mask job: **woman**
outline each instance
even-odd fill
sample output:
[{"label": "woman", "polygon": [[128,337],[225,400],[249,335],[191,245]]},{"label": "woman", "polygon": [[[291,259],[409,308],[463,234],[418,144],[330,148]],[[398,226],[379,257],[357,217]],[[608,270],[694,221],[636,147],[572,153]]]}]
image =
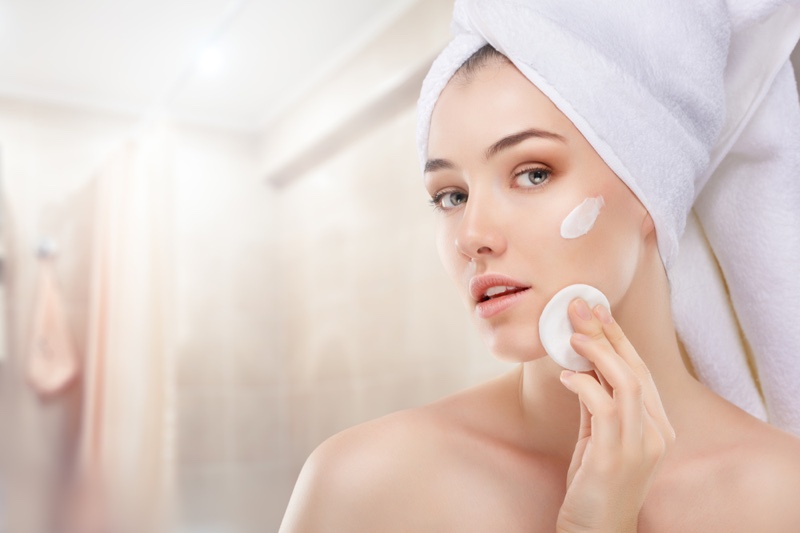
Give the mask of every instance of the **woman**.
[{"label": "woman", "polygon": [[[751,415],[698,382],[684,365],[688,358],[677,339],[671,304],[669,226],[644,186],[636,195],[632,180],[623,181],[614,153],[588,141],[581,113],[566,114],[546,81],[488,44],[481,46],[453,71],[440,68],[457,44],[439,56],[423,89],[422,108],[429,80],[439,76],[441,84],[421,134],[425,186],[436,210],[436,231],[439,256],[493,355],[520,364],[508,374],[423,407],[398,412],[339,433],[318,447],[303,467],[280,531],[332,531],[585,532],[800,531],[800,510],[795,502],[800,485],[800,439]],[[573,349],[591,362],[595,370],[569,375],[546,354],[539,337],[539,315],[552,296],[565,286],[577,283],[590,284],[605,293],[612,307],[587,309],[579,298],[569,304]],[[472,28],[484,40],[514,50],[504,37],[535,26],[536,8],[508,2],[458,2],[455,27]],[[565,237],[561,226],[573,209],[589,198],[602,198],[600,209],[579,235]],[[632,168],[633,162],[611,133],[606,138]],[[507,35],[490,26],[493,19],[512,26]],[[587,94],[591,86],[569,88]]]}]

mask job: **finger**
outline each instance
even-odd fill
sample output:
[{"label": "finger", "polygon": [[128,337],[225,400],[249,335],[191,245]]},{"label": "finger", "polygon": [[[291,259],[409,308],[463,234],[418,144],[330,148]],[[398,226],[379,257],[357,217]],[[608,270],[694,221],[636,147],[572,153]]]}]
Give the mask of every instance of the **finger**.
[{"label": "finger", "polygon": [[585,438],[591,437],[591,414],[583,400],[579,398],[579,402],[581,413],[580,424],[579,429],[578,440]]},{"label": "finger", "polygon": [[607,337],[602,323],[610,320],[610,314],[603,305],[598,305],[587,315],[580,312],[585,303],[581,298],[576,298],[571,304],[570,312],[576,328],[587,336],[585,341],[576,340],[572,344],[574,349],[593,363],[600,382],[607,391],[606,382],[614,389],[609,393],[618,404],[617,408],[620,416],[621,441],[627,449],[637,449],[641,446],[642,434],[642,419],[645,412],[643,397],[644,385],[630,364],[616,350]]},{"label": "finger", "polygon": [[575,350],[595,363],[598,368],[595,372],[606,382],[613,388],[610,395],[616,406],[619,418],[621,443],[628,449],[638,448],[641,442],[642,418],[644,411],[641,383],[632,370],[614,351],[608,342],[599,342],[594,339],[582,341],[573,335],[571,342]]},{"label": "finger", "polygon": [[629,401],[625,398],[620,399],[611,386],[604,377],[601,371],[595,370],[594,373],[611,397],[618,401],[618,409],[622,417],[620,421],[621,429],[621,439],[623,447],[630,449],[634,449],[641,446],[642,436],[642,422],[643,416],[647,414],[640,394],[638,401]]},{"label": "finger", "polygon": [[620,426],[617,411],[613,400],[598,381],[588,374],[580,373],[575,373],[563,380],[565,386],[577,394],[588,410],[591,415],[589,431],[593,445],[598,447],[605,452],[613,450],[620,446]]},{"label": "finger", "polygon": [[567,475],[567,488],[569,488],[576,473],[580,467],[583,461],[583,457],[588,444],[591,438],[591,416],[585,404],[578,398],[581,413],[578,439],[571,460]]},{"label": "finger", "polygon": [[619,408],[621,412],[621,439],[623,446],[629,449],[634,449],[641,446],[642,436],[642,423],[643,417],[647,414],[644,405],[641,394],[638,395],[638,400],[634,395],[630,399],[626,398],[620,399],[611,386],[604,377],[601,371],[595,370],[594,372],[604,387],[615,400],[619,400]]},{"label": "finger", "polygon": [[622,357],[634,371],[639,376],[644,379],[651,378],[650,372],[643,360],[641,359],[636,350],[627,338],[619,325],[614,319],[609,310],[605,307],[601,305],[596,305],[592,312],[597,318],[605,337],[618,354]]},{"label": "finger", "polygon": [[656,419],[666,435],[670,434],[671,428],[656,386],[649,369],[611,314],[604,306],[595,306],[594,313],[599,318],[605,336],[609,343],[640,379],[642,386],[643,401],[647,412]]},{"label": "finger", "polygon": [[569,341],[573,349],[592,363],[614,390],[618,391],[621,395],[634,398],[638,395],[637,390],[642,387],[635,373],[628,363],[619,355],[606,337],[603,327],[599,319],[589,310],[589,319],[580,318],[579,307],[583,302],[581,298],[577,298],[569,305],[569,313],[576,332],[584,335],[589,338],[585,342],[578,339],[573,335]]},{"label": "finger", "polygon": [[597,378],[599,382],[603,385],[604,389],[608,392],[609,396],[613,397],[613,388],[609,382],[605,378],[599,370],[595,369],[593,372]]}]

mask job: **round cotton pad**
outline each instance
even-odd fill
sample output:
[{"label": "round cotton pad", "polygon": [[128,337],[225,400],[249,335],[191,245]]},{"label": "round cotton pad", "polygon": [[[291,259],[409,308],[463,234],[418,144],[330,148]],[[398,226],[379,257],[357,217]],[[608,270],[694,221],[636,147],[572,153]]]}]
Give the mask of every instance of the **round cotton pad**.
[{"label": "round cotton pad", "polygon": [[573,350],[570,344],[570,338],[575,331],[568,315],[568,307],[571,301],[579,297],[586,301],[590,309],[599,304],[605,305],[610,311],[610,305],[605,295],[595,287],[584,284],[574,284],[563,288],[553,296],[544,308],[539,321],[539,334],[542,345],[550,357],[561,366],[567,369],[577,371],[586,371],[595,369],[593,364]]}]

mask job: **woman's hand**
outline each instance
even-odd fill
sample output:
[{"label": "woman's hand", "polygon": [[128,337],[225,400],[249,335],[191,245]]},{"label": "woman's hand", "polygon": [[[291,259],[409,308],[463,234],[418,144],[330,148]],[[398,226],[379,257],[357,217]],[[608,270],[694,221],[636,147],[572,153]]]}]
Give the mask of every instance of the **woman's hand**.
[{"label": "woman's hand", "polygon": [[624,533],[637,531],[638,514],[664,456],[675,440],[675,433],[667,418],[657,390],[648,369],[617,323],[605,312],[606,320],[601,320],[605,306],[597,305],[587,320],[580,317],[578,306],[582,304],[589,310],[584,301],[578,298],[571,302],[569,314],[576,333],[570,338],[573,349],[594,364],[596,371],[584,373],[562,372],[562,382],[579,397],[581,416],[578,440],[567,475],[567,492],[557,519],[557,532],[562,533]]}]

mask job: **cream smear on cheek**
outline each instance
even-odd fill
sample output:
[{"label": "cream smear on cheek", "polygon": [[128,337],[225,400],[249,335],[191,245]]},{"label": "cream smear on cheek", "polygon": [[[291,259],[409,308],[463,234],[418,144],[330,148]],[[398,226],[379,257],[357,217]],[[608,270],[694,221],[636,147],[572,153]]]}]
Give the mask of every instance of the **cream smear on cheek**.
[{"label": "cream smear on cheek", "polygon": [[579,237],[587,233],[593,226],[598,216],[601,209],[605,204],[602,195],[595,197],[587,198],[567,215],[563,221],[561,227],[561,236],[566,239],[570,239]]}]

